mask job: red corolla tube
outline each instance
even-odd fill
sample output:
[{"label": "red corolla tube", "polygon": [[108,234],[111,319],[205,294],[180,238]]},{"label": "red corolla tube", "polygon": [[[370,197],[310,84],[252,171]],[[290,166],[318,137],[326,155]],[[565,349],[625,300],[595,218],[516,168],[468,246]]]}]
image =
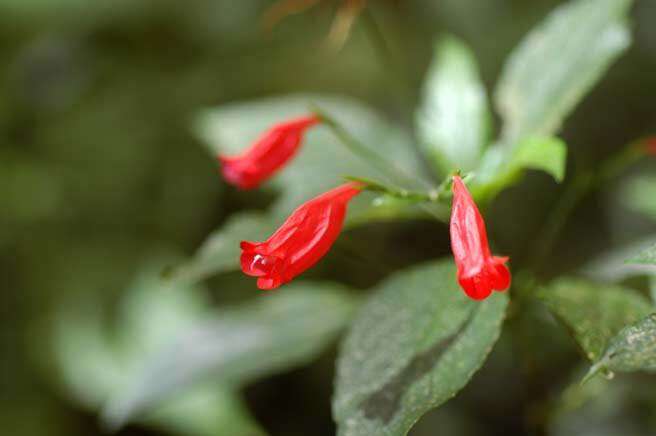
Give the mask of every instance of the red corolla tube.
[{"label": "red corolla tube", "polygon": [[467,295],[474,300],[482,300],[488,297],[492,291],[504,291],[510,286],[511,278],[510,272],[505,264],[509,257],[499,257],[491,255],[484,221],[474,201],[462,180],[459,176],[453,176],[453,201],[450,224],[451,246],[457,268],[457,278],[460,285]]},{"label": "red corolla tube", "polygon": [[274,289],[291,280],[312,266],[327,253],[338,236],[342,228],[349,201],[361,191],[361,185],[357,183],[347,183],[322,194],[298,207],[272,236],[263,242],[255,242],[241,241],[241,268],[244,273],[258,278],[257,287],[265,290]]},{"label": "red corolla tube", "polygon": [[275,125],[267,131],[250,147],[238,155],[232,156],[219,155],[218,159],[221,164],[221,171],[225,180],[229,183],[245,190],[255,188],[271,177],[294,157],[301,145],[304,132],[312,126],[320,122],[320,118],[314,115],[309,115]]}]

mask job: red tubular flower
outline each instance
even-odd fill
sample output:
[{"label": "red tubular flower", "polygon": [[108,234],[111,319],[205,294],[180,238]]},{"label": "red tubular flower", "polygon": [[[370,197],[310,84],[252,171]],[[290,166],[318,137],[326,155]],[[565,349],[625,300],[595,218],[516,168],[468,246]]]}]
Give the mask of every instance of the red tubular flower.
[{"label": "red tubular flower", "polygon": [[459,176],[453,176],[453,201],[450,225],[451,245],[457,268],[457,276],[459,284],[468,296],[475,300],[483,300],[491,294],[492,290],[501,291],[505,290],[510,286],[511,276],[506,264],[508,257],[497,257],[491,255],[484,221],[475,203],[466,187]]},{"label": "red tubular flower", "polygon": [[258,288],[266,290],[276,288],[288,282],[312,266],[326,254],[338,236],[342,228],[349,200],[360,192],[361,186],[356,183],[348,183],[329,191],[305,203],[296,209],[277,231],[264,242],[255,242],[241,241],[241,267],[243,272],[250,276],[258,277],[257,284]]},{"label": "red tubular flower", "polygon": [[303,134],[308,128],[320,122],[319,117],[312,115],[294,119],[274,126],[267,131],[249,148],[237,156],[229,156],[219,155],[218,159],[221,163],[222,174],[227,182],[245,190],[255,188],[271,177],[295,155],[301,143]]}]

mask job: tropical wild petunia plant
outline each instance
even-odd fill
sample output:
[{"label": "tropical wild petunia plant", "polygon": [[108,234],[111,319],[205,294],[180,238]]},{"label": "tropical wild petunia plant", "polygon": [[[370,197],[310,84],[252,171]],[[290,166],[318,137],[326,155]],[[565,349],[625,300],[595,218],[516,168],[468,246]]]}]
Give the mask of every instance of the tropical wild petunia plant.
[{"label": "tropical wild petunia plant", "polygon": [[[632,275],[647,276],[656,272],[656,248],[647,244],[619,259],[597,262],[577,274],[546,282],[539,275],[569,214],[584,196],[623,177],[638,161],[655,155],[655,139],[638,138],[605,159],[599,167],[582,170],[567,164],[568,146],[558,135],[565,119],[630,45],[629,0],[572,0],[559,6],[532,29],[508,57],[490,99],[479,77],[475,58],[465,42],[445,34],[436,43],[412,135],[350,98],[321,95],[294,95],[210,108],[198,115],[194,128],[218,162],[217,183],[227,182],[237,190],[275,189],[276,198],[265,212],[240,212],[207,237],[194,256],[166,272],[166,287],[196,288],[213,275],[239,270],[252,277],[252,301],[209,317],[194,315],[178,329],[177,339],[159,349],[132,373],[124,388],[106,389],[106,396],[88,401],[103,409],[103,421],[114,430],[135,419],[157,424],[172,422],[186,411],[180,392],[203,396],[202,386],[212,383],[214,393],[207,393],[207,404],[227,408],[237,417],[223,433],[220,425],[199,426],[198,434],[254,435],[267,433],[254,423],[236,393],[252,380],[308,362],[334,341],[340,340],[331,408],[339,436],[406,435],[425,413],[452,399],[485,363],[506,325],[513,323],[524,329],[541,328],[524,323],[524,314],[539,308],[568,332],[581,351],[580,362],[588,368],[573,377],[571,386],[562,386],[562,398],[545,407],[544,415],[555,416],[566,399],[603,395],[613,373],[656,369],[656,326],[653,303],[639,291],[612,282]],[[390,276],[361,298],[342,285],[304,279],[305,272],[319,264],[343,232],[376,222],[433,219],[449,225],[452,255],[409,267]],[[514,266],[514,254],[495,255],[484,217],[501,192],[518,184],[529,170],[545,172],[563,186],[563,193],[532,239],[532,251]],[[70,373],[71,385],[80,384],[79,375]],[[500,123],[493,127],[492,107]],[[606,277],[597,271],[617,272]]]}]

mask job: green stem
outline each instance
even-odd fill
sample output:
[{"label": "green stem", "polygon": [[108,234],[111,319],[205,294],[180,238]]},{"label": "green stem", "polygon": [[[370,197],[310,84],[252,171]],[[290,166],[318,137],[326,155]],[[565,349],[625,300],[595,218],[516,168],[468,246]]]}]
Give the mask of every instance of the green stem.
[{"label": "green stem", "polygon": [[535,250],[530,262],[530,266],[535,269],[544,261],[551,252],[558,236],[580,199],[588,193],[592,185],[594,178],[592,173],[586,172],[578,175],[568,186],[556,205],[551,211],[542,229],[533,245]]},{"label": "green stem", "polygon": [[643,142],[641,141],[637,141],[630,144],[617,154],[606,160],[602,163],[598,170],[595,182],[595,187],[598,187],[602,185],[606,182],[617,177],[629,166],[639,161],[646,154]]},{"label": "green stem", "polygon": [[[414,201],[427,213],[440,221],[445,221],[445,217],[428,204],[432,202],[432,206],[439,202],[450,198],[451,175],[445,178],[441,184],[436,188],[421,179],[410,176],[402,169],[386,159],[365,145],[353,136],[333,118],[315,104],[310,107],[314,114],[321,119],[324,124],[329,127],[342,143],[354,154],[369,164],[373,164],[393,184],[397,181],[402,180],[402,184],[409,186],[415,186],[420,181],[429,188],[428,192],[413,191],[396,186],[388,186],[366,179],[350,178],[350,179],[362,182],[371,190],[385,193],[394,197]],[[465,182],[472,178],[469,174],[462,178]],[[455,174],[461,174],[457,170]]]},{"label": "green stem", "polygon": [[415,191],[386,185],[376,181],[367,178],[347,176],[347,180],[358,182],[364,185],[364,190],[382,193],[397,198],[417,202],[423,202],[440,203],[452,196],[449,189],[451,177],[446,178],[445,180],[438,188],[427,191]]},{"label": "green stem", "polygon": [[589,193],[617,177],[629,166],[635,163],[646,154],[639,141],[628,145],[618,153],[610,157],[601,163],[596,172],[589,171],[578,174],[568,186],[556,205],[552,210],[547,219],[533,246],[536,247],[529,265],[535,270],[547,257],[551,252],[558,236],[578,202]]}]

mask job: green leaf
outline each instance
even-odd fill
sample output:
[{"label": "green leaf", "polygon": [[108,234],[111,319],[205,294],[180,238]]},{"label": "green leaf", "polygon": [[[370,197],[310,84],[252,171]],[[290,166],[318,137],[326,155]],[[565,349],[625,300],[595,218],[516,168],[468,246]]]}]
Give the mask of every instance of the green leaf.
[{"label": "green leaf", "polygon": [[567,146],[561,139],[554,137],[528,137],[520,142],[518,147],[510,152],[510,158],[502,148],[497,146],[489,148],[485,154],[480,166],[477,170],[472,189],[472,193],[477,201],[486,201],[492,198],[499,192],[517,182],[523,175],[526,169],[541,170],[549,174],[558,182],[562,182],[565,175],[567,152]]},{"label": "green leaf", "polygon": [[541,170],[549,174],[558,182],[562,182],[565,176],[565,172],[567,153],[567,146],[561,139],[553,137],[531,137],[522,141],[514,153],[511,165],[521,168],[528,168],[537,170]]},{"label": "green leaf", "polygon": [[638,256],[632,258],[627,262],[641,264],[656,265],[656,245],[655,245],[641,252]]},{"label": "green leaf", "polygon": [[[260,100],[255,102],[231,104],[203,111],[197,120],[195,131],[206,144],[213,155],[221,153],[232,154],[250,146],[259,135],[273,125],[289,118],[305,114],[310,111],[310,104],[316,104],[333,117],[355,137],[394,163],[419,182],[422,178],[421,166],[408,135],[392,127],[365,106],[344,98],[331,98],[314,95],[296,95]],[[343,182],[341,176],[345,174],[376,178],[381,175],[370,165],[352,154],[335,136],[329,129],[322,125],[310,130],[305,137],[303,147],[293,161],[274,177],[267,185],[275,188],[281,193],[268,212],[274,222],[279,224],[300,204]],[[358,214],[367,210],[371,205],[363,198],[358,198],[350,205],[349,218],[356,218]]]},{"label": "green leaf", "polygon": [[635,291],[622,287],[596,283],[582,279],[564,278],[553,282],[539,292],[539,296],[546,304],[550,310],[572,333],[574,338],[582,349],[585,355],[592,361],[597,360],[607,345],[608,341],[626,325],[636,321],[650,312],[651,306],[648,300]]},{"label": "green leaf", "polygon": [[437,44],[433,61],[428,71],[425,81],[423,102],[417,114],[417,129],[425,152],[438,172],[444,175],[456,169],[470,171],[476,168],[489,135],[490,115],[488,109],[485,89],[479,77],[475,57],[464,43],[453,37],[446,37]]},{"label": "green leaf", "polygon": [[521,42],[511,55],[504,68],[495,95],[495,104],[504,122],[502,142],[513,148],[523,137],[539,135],[551,135],[557,132],[565,118],[606,71],[614,60],[626,50],[631,40],[626,21],[627,13],[632,0],[575,0],[560,6],[553,12]]},{"label": "green leaf", "polygon": [[[160,280],[160,270],[173,259],[169,256],[162,256],[155,259],[146,266],[127,290],[118,308],[117,316],[111,326],[105,325],[101,302],[94,300],[77,299],[65,302],[57,314],[52,332],[55,364],[65,388],[79,404],[94,410],[100,409],[107,399],[129,389],[149,359],[163,347],[169,346],[177,333],[197,323],[209,313],[209,303],[198,287],[171,285]],[[251,417],[242,402],[230,388],[213,383],[189,386],[174,397],[148,408],[139,421],[150,426],[190,436],[251,436],[263,434]]]},{"label": "green leaf", "polygon": [[483,363],[499,335],[508,300],[507,294],[496,293],[482,303],[469,300],[457,285],[455,268],[450,260],[425,264],[400,273],[385,281],[371,297],[358,315],[341,347],[337,365],[336,392],[333,402],[334,417],[338,424],[338,434],[342,436],[405,435],[423,414],[445,402],[463,388]]},{"label": "green leaf", "polygon": [[209,379],[216,383],[235,389],[256,378],[307,362],[324,349],[336,336],[350,318],[356,302],[343,289],[333,284],[326,284],[298,282],[288,286],[282,292],[256,297],[255,301],[241,306],[223,310],[195,326],[180,333],[171,345],[152,355],[129,388],[115,393],[105,405],[103,416],[111,428],[118,428],[155,404],[174,397],[180,390]]},{"label": "green leaf", "polygon": [[565,159],[564,145],[554,138],[539,146],[533,145],[522,151],[526,143],[543,142],[536,138],[548,138],[557,132],[565,118],[599,79],[618,56],[626,50],[630,43],[626,16],[632,0],[575,0],[560,6],[524,39],[511,55],[505,66],[495,94],[495,105],[504,122],[502,134],[498,143],[488,148],[477,171],[477,197],[484,202],[519,179],[518,159],[527,161],[526,167],[546,170],[559,181],[564,177]]},{"label": "green leaf", "polygon": [[642,370],[648,370],[652,371],[656,370],[656,313],[652,313],[639,321],[622,329],[616,336],[611,339],[608,347],[601,358],[591,369],[589,374],[593,374],[602,369],[606,369],[623,372],[628,372]]}]

